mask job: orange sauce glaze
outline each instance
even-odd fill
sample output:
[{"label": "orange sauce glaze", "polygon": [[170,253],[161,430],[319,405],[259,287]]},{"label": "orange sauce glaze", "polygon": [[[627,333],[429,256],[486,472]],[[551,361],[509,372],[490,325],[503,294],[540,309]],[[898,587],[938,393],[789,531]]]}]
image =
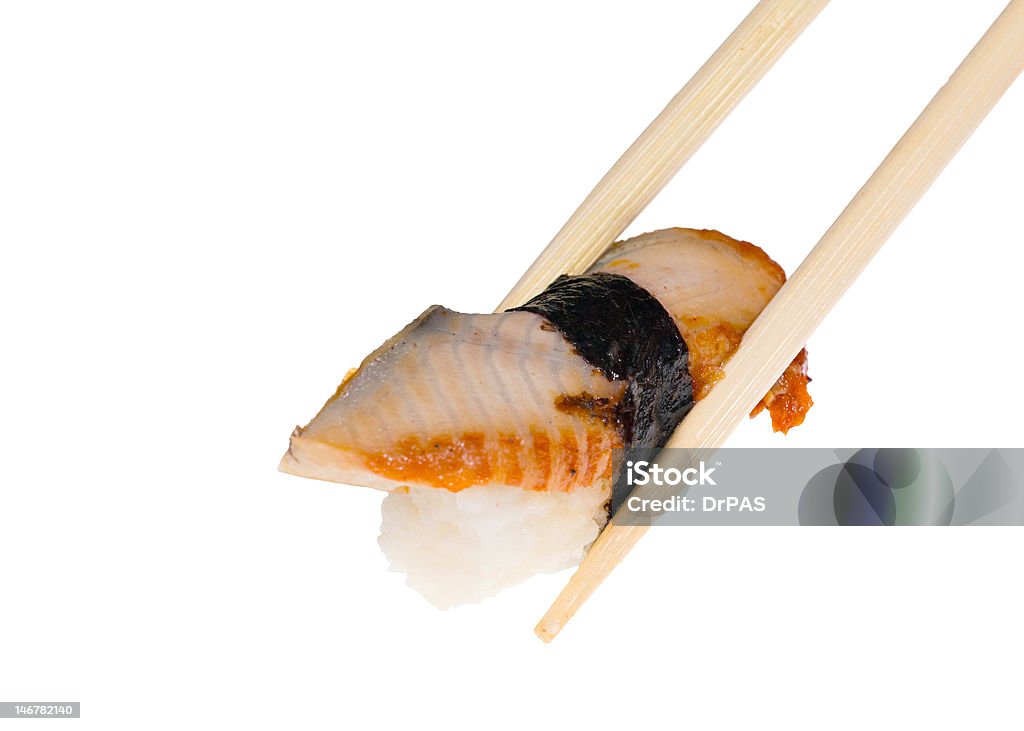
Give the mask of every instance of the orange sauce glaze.
[{"label": "orange sauce glaze", "polygon": [[[743,334],[731,324],[721,322],[710,324],[702,322],[700,318],[684,318],[680,328],[690,354],[690,369],[693,380],[694,398],[696,402],[706,397],[713,387],[724,376],[726,364],[738,348]],[[771,416],[773,431],[785,433],[791,428],[802,424],[808,411],[814,403],[806,387],[811,380],[807,375],[807,350],[801,350],[770,390],[749,415],[753,418],[766,408]]]},{"label": "orange sauce glaze", "polygon": [[802,424],[809,409],[813,406],[813,401],[806,387],[811,380],[807,375],[807,354],[805,349],[799,353],[769,392],[749,415],[753,418],[766,408],[771,416],[774,431],[785,434],[791,428]]},{"label": "orange sauce glaze", "polygon": [[437,435],[432,438],[407,437],[385,452],[365,454],[365,463],[368,469],[381,476],[399,482],[412,483],[458,491],[477,485],[499,483],[537,491],[552,490],[568,492],[579,486],[592,486],[599,478],[611,478],[611,459],[601,459],[610,439],[611,447],[622,446],[613,428],[595,424],[586,428],[586,442],[581,449],[575,430],[563,429],[555,440],[545,430],[533,429],[525,440],[515,433],[500,432],[489,441],[483,432],[468,432],[455,435]]}]

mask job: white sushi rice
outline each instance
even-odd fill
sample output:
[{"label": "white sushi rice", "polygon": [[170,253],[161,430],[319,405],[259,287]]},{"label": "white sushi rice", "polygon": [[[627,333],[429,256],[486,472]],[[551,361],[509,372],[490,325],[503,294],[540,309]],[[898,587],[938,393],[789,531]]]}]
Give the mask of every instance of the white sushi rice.
[{"label": "white sushi rice", "polygon": [[408,584],[439,608],[479,602],[538,573],[555,572],[578,564],[606,521],[605,503],[610,490],[607,483],[566,493],[532,491],[501,485],[476,486],[455,493],[441,488],[413,487],[388,493],[383,502],[380,545],[394,571],[406,573]]}]

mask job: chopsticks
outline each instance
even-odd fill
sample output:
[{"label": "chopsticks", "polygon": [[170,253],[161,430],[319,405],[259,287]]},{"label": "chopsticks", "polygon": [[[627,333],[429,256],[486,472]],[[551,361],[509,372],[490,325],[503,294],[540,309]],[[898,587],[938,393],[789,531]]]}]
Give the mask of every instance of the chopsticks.
[{"label": "chopsticks", "polygon": [[497,312],[521,305],[546,288],[558,275],[583,273],[630,224],[772,66],[826,5],[829,0],[762,0],[757,5],[606,174],[500,304]]},{"label": "chopsticks", "polygon": [[[816,328],[1024,68],[1024,0],[1012,0],[915,121],[743,337],[742,344],[727,364],[725,377],[690,412],[665,446],[704,450],[717,449],[776,380]],[[546,642],[553,639],[591,594],[644,534],[647,528],[610,523],[591,547],[579,568],[536,627],[536,634]],[[561,255],[560,261],[575,261],[569,253]],[[606,203],[615,199],[606,191]]]}]

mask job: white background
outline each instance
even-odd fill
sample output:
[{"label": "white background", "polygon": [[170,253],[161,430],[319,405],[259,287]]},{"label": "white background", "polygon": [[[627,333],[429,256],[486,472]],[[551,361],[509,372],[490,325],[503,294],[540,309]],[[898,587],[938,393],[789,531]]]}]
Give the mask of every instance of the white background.
[{"label": "white background", "polygon": [[[504,8],[467,3],[7,2],[0,7],[0,446],[0,701],[81,701],[88,728],[640,728],[1020,728],[1023,635],[1020,563],[1024,534],[1018,529],[664,529],[652,531],[552,646],[536,641],[531,627],[568,576],[542,576],[483,605],[439,613],[388,571],[376,544],[380,493],[284,476],[274,470],[293,426],[310,418],[350,366],[433,302],[469,312],[491,310],[602,174],[748,11],[753,2],[522,3]],[[1020,353],[1024,84],[1013,88],[809,343],[814,406],[805,425],[784,439],[763,418],[744,425],[730,445],[901,446],[1021,446]],[[1000,10],[1001,0],[836,0],[628,232],[678,225],[714,228],[760,244],[791,272]]]}]

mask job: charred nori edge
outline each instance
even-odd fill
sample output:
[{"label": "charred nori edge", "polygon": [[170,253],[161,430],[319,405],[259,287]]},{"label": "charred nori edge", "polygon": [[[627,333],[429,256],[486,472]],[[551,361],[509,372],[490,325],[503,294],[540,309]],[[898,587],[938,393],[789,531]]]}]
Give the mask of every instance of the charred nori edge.
[{"label": "charred nori edge", "polygon": [[[627,277],[599,272],[580,276],[560,276],[543,292],[513,311],[527,311],[540,315],[553,325],[584,359],[610,379],[628,381],[616,419],[625,447],[651,453],[649,459],[663,446],[694,404],[687,346],[671,316],[656,298]],[[609,514],[613,515],[630,494],[623,471],[615,477]]]}]

